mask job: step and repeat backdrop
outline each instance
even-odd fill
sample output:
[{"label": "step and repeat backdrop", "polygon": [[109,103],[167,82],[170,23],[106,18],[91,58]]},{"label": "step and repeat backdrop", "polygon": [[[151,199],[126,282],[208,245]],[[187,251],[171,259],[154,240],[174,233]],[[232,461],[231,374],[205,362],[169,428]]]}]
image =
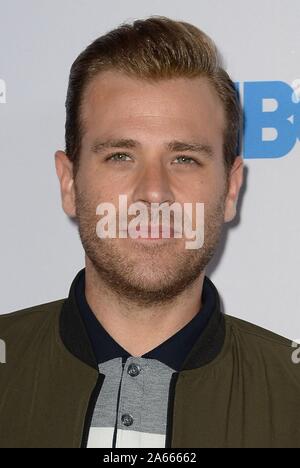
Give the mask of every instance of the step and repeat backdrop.
[{"label": "step and repeat backdrop", "polygon": [[239,90],[246,118],[242,152],[245,162],[245,178],[239,201],[237,218],[226,226],[219,248],[207,271],[220,292],[225,312],[257,324],[293,339],[300,339],[300,255],[299,250],[300,216],[299,212],[300,188],[300,0],[253,0],[249,2],[234,0],[175,0],[153,1],[49,0],[0,0],[0,188],[1,206],[0,279],[1,283],[0,314],[66,297],[71,282],[78,270],[84,266],[84,254],[75,225],[66,217],[61,208],[60,191],[54,164],[54,154],[57,149],[64,149],[65,97],[70,66],[79,53],[93,40],[123,22],[159,14],[193,23],[214,39],[224,59],[225,66]]}]

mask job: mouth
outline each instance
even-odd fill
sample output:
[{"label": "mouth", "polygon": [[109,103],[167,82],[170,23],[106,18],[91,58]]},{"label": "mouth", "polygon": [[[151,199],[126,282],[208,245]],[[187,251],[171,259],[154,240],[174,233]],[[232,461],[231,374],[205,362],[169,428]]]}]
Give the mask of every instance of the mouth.
[{"label": "mouth", "polygon": [[166,240],[172,238],[174,238],[174,231],[173,227],[162,226],[156,225],[158,226],[152,225],[154,226],[147,226],[143,227],[143,225],[138,232],[138,236],[137,241],[138,239],[147,240]]},{"label": "mouth", "polygon": [[[131,232],[127,229],[126,233],[127,237],[131,238],[134,241],[141,241],[139,242],[147,241],[158,242],[167,241],[175,237],[175,232],[176,232],[172,226],[169,227],[161,225],[162,226],[156,225],[150,226],[141,226],[135,231]],[[138,237],[132,237],[133,233],[135,234],[136,232]]]}]

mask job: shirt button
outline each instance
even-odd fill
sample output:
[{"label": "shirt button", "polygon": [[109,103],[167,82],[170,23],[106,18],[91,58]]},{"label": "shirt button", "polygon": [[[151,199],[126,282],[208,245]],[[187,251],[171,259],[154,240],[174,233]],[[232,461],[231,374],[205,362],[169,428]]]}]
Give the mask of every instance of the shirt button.
[{"label": "shirt button", "polygon": [[134,364],[130,364],[128,367],[127,373],[131,376],[134,377],[138,375],[139,375],[139,374],[141,370],[141,369],[139,365],[132,363]]},{"label": "shirt button", "polygon": [[122,423],[126,426],[131,426],[133,423],[133,417],[129,414],[123,414],[121,418]]}]

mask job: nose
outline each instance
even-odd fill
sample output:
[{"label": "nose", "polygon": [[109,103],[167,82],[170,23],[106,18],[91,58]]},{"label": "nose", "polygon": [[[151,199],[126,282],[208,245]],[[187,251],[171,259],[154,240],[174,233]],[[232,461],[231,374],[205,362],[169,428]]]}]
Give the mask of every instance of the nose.
[{"label": "nose", "polygon": [[153,160],[146,163],[140,173],[137,180],[132,194],[133,202],[142,202],[146,204],[157,203],[165,203],[172,204],[174,201],[174,195],[171,188],[168,171],[164,166],[162,161],[155,161]]}]

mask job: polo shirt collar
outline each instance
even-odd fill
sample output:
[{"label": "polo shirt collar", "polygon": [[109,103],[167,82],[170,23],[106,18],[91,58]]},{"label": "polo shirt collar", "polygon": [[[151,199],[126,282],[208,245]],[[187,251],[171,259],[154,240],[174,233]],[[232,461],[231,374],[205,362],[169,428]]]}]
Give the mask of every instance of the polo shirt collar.
[{"label": "polo shirt collar", "polygon": [[[216,299],[213,289],[208,278],[205,278],[203,284],[202,303],[202,307],[189,323],[176,333],[151,351],[141,356],[142,358],[155,359],[178,371],[181,367],[186,357],[201,334],[208,322],[214,308]],[[83,320],[85,324],[97,362],[99,364],[115,358],[127,358],[132,356],[114,340],[104,328],[98,320],[87,302],[85,294],[85,268],[79,274],[75,287],[76,300]]]},{"label": "polo shirt collar", "polygon": [[[196,316],[181,330],[149,353],[142,357],[158,358],[172,367],[182,370],[196,369],[209,363],[218,356],[223,346],[225,338],[225,319],[220,307],[220,301],[218,292],[211,280],[205,276],[203,286],[202,308]],[[93,368],[98,369],[99,360],[107,359],[111,355],[112,347],[102,347],[109,350],[109,354],[99,356],[92,339],[89,333],[85,318],[85,313],[81,311],[80,301],[76,293],[78,283],[85,274],[85,268],[78,272],[71,285],[68,296],[63,303],[59,319],[59,331],[62,342],[71,354]],[[97,323],[97,332],[101,332],[101,337],[113,345],[113,353],[121,352],[121,357],[125,352],[106,332],[97,320],[94,314],[90,311]],[[170,357],[169,349],[175,350],[173,346],[176,341],[179,350],[174,359]],[[205,319],[199,318],[203,311]],[[184,347],[184,351],[180,352],[180,347]]]}]

